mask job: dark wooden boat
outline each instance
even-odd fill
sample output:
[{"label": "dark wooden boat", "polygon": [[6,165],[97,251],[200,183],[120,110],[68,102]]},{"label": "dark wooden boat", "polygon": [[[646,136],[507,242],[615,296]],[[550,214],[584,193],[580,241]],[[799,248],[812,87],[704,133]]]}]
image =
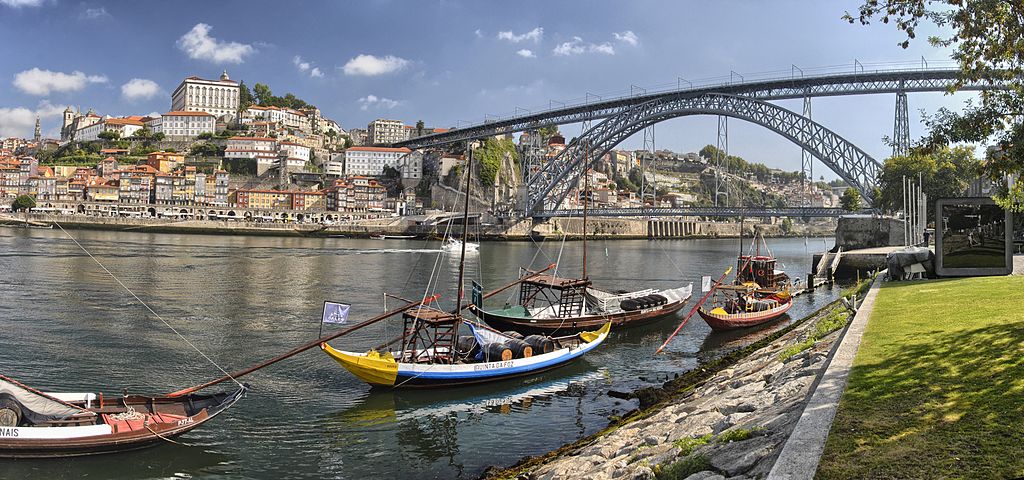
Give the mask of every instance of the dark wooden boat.
[{"label": "dark wooden boat", "polygon": [[228,409],[245,395],[247,388],[242,386],[232,391],[207,395],[191,394],[177,397],[129,395],[104,396],[91,393],[43,393],[0,374],[0,458],[39,458],[79,456],[141,449],[169,441],[198,427]]},{"label": "dark wooden boat", "polygon": [[751,327],[772,321],[786,313],[792,305],[792,297],[788,295],[773,295],[757,298],[757,302],[764,302],[768,308],[745,311],[742,307],[731,312],[720,306],[710,310],[700,309],[698,313],[713,330],[726,330]]}]

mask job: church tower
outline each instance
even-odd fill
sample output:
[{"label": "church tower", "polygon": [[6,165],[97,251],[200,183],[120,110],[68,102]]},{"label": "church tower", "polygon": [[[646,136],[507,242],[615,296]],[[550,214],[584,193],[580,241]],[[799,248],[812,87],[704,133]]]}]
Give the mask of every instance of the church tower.
[{"label": "church tower", "polygon": [[61,131],[61,140],[66,141],[70,139],[72,130],[72,126],[74,122],[76,115],[71,106],[68,106],[63,113],[63,121]]},{"label": "church tower", "polygon": [[34,136],[34,140],[38,145],[38,143],[41,139],[41,129],[40,118],[41,117],[37,116],[35,124]]}]

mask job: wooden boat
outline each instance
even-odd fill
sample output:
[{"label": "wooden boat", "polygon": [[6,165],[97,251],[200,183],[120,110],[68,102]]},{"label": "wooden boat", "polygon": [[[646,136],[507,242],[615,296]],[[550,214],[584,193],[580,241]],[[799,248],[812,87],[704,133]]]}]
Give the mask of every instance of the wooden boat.
[{"label": "wooden boat", "polygon": [[[595,330],[556,338],[536,334],[528,337],[495,331],[481,324],[466,323],[462,318],[466,252],[468,248],[468,228],[464,228],[461,240],[457,240],[460,254],[457,305],[454,311],[445,311],[429,305],[427,301],[401,312],[404,323],[401,336],[365,353],[356,353],[335,349],[323,341],[321,349],[357,377],[375,387],[403,388],[448,387],[490,382],[540,373],[569,363],[597,347],[607,338],[612,323],[605,320]],[[466,192],[470,189],[472,154],[467,161]],[[463,225],[468,225],[469,195],[465,195]],[[483,291],[474,284],[473,297],[477,303],[482,303]],[[469,327],[471,336],[458,336],[462,325]],[[380,351],[400,342],[398,351]]]},{"label": "wooden boat", "polygon": [[[442,248],[445,251],[451,253],[457,253],[462,251],[463,242],[457,238],[449,237],[448,240],[443,243]],[[466,251],[475,253],[479,251],[479,243],[467,242],[465,246]]]},{"label": "wooden boat", "polygon": [[415,235],[389,235],[377,234],[369,236],[372,239],[378,240],[401,239],[416,239]]},{"label": "wooden boat", "polygon": [[[793,299],[790,290],[789,276],[783,271],[777,269],[777,260],[768,248],[763,236],[755,234],[750,249],[751,253],[745,255],[741,252],[737,260],[736,277],[731,285],[717,285],[716,290],[724,293],[723,298],[719,297],[717,291],[711,305],[702,305],[698,313],[713,330],[724,330],[751,327],[772,321],[783,315],[791,308]],[[762,243],[767,254],[760,253]]]},{"label": "wooden boat", "polygon": [[587,279],[562,278],[552,275],[536,275],[532,272],[524,270],[519,282],[519,299],[516,305],[498,309],[479,308],[474,303],[469,309],[479,318],[496,329],[530,333],[553,334],[557,332],[577,332],[597,328],[609,321],[615,329],[649,324],[679,312],[692,295],[692,284],[672,289],[649,289],[616,293],[595,289]]},{"label": "wooden boat", "polygon": [[178,397],[129,395],[106,397],[90,393],[43,393],[0,374],[0,458],[36,458],[77,456],[133,450],[152,446],[169,441],[206,423],[233,405],[245,395],[247,388],[242,386],[232,391],[207,395],[191,394]]}]

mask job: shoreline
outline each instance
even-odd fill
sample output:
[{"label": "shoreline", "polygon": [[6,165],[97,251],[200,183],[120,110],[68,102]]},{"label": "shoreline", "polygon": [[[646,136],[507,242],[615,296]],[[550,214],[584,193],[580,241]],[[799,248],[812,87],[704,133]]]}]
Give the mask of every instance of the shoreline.
[{"label": "shoreline", "polygon": [[[217,220],[165,220],[138,218],[66,216],[42,214],[30,214],[28,220],[8,215],[0,215],[0,226],[46,228],[57,223],[66,229],[181,234],[332,238],[356,238],[367,239],[376,235],[413,235],[416,240],[442,240],[437,226],[411,225],[381,225],[353,224],[336,225],[240,222]],[[582,241],[584,235],[573,232],[554,232],[539,234],[531,230],[521,228],[521,223],[504,228],[485,226],[475,236],[478,241],[541,241],[548,239]],[[712,234],[695,234],[666,237],[637,234],[615,233],[592,233],[587,235],[587,240],[658,240],[739,238],[738,233],[716,232]],[[834,234],[823,232],[785,234],[765,229],[763,236],[770,238],[833,238]],[[732,226],[732,222],[713,222],[721,225]]]},{"label": "shoreline", "polygon": [[[840,299],[756,341],[683,373],[659,387],[646,387],[631,392],[627,397],[639,399],[639,406],[595,433],[543,454],[525,457],[506,467],[491,466],[482,472],[480,479],[537,478],[554,478],[571,473],[596,478],[653,478],[670,467],[693,460],[696,471],[713,471],[726,476],[750,474],[765,476],[782,449],[831,356],[849,324],[849,317],[842,327],[819,337],[812,336],[818,325],[844,308]],[[809,346],[784,360],[777,358],[794,345],[807,345],[810,338]],[[768,396],[768,388],[777,391]]]}]

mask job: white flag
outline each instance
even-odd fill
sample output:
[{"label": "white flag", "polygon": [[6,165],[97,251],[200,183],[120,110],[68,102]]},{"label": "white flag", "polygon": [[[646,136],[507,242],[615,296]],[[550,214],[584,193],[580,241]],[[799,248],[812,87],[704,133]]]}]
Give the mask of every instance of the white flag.
[{"label": "white flag", "polygon": [[331,302],[325,302],[324,305],[322,320],[323,323],[333,323],[342,324],[347,323],[350,306],[351,305]]},{"label": "white flag", "polygon": [[702,276],[702,281],[701,279],[702,287],[702,292],[708,292],[711,290],[712,286],[712,280],[711,276]]}]

